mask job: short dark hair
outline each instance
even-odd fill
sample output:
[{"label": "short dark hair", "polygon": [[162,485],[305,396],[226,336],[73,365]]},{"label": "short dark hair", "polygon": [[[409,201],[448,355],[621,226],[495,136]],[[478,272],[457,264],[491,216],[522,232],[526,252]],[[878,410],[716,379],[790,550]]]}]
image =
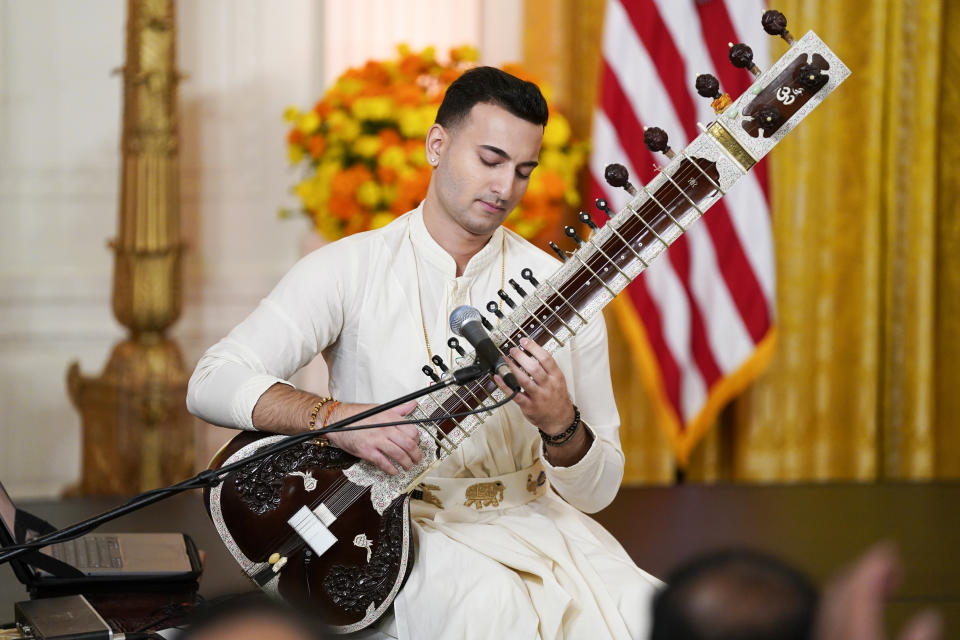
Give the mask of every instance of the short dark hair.
[{"label": "short dark hair", "polygon": [[231,626],[248,624],[252,621],[268,622],[280,629],[287,631],[289,635],[297,635],[305,639],[321,640],[330,636],[317,621],[308,617],[285,602],[273,599],[258,591],[226,595],[200,604],[192,613],[183,632],[177,636],[178,640],[188,640],[225,637]]},{"label": "short dark hair", "polygon": [[816,589],[806,576],[775,557],[760,552],[740,549],[726,549],[702,555],[684,564],[668,578],[667,586],[656,595],[653,604],[651,640],[808,640],[811,636],[818,599]]},{"label": "short dark hair", "polygon": [[453,128],[463,120],[477,103],[492,104],[503,108],[518,118],[543,126],[547,123],[549,113],[546,101],[536,84],[523,80],[494,67],[482,66],[467,70],[448,87],[436,116],[436,123],[446,128]]}]

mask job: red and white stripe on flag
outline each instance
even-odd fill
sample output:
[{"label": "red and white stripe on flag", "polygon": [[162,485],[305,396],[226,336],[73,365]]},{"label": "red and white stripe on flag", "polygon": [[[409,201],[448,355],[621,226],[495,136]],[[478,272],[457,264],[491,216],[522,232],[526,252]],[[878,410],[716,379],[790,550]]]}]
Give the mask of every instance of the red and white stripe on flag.
[{"label": "red and white stripe on flag", "polygon": [[[655,405],[657,418],[668,434],[680,465],[685,465],[692,448],[714,422],[720,409],[761,371],[770,357],[773,342],[774,260],[765,163],[761,162],[719,201],[611,304],[627,337]],[[697,123],[716,119],[709,101],[695,93],[695,77],[708,72],[719,78],[721,89],[736,98],[752,84],[749,72],[733,67],[727,59],[728,43],[745,42],[753,48],[755,61],[762,69],[769,59],[769,36],[760,28],[763,0],[607,0],[604,22],[603,53],[599,98],[593,125],[593,148],[590,164],[592,196],[604,198],[618,211],[630,197],[603,182],[605,164],[616,161],[628,167],[633,184],[647,183],[667,158],[656,158],[643,144],[643,127],[656,125],[667,132],[672,149],[682,150],[698,133]]]}]

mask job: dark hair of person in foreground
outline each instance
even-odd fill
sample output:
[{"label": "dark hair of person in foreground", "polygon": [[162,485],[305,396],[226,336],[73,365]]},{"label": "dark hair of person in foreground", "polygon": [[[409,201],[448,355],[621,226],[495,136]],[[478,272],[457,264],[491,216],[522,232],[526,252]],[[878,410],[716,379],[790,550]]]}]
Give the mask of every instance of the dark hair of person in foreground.
[{"label": "dark hair of person in foreground", "polygon": [[318,640],[329,637],[316,623],[282,602],[278,602],[259,592],[252,592],[220,598],[204,604],[197,608],[192,618],[176,640]]},{"label": "dark hair of person in foreground", "polygon": [[759,552],[733,549],[714,552],[699,556],[681,566],[667,580],[667,586],[657,594],[653,603],[651,640],[806,640],[811,637],[818,601],[817,591],[809,579],[777,558]]},{"label": "dark hair of person in foreground", "polygon": [[534,83],[525,81],[494,67],[476,67],[465,72],[448,87],[437,113],[436,122],[447,129],[453,129],[468,115],[473,107],[479,103],[497,105],[519,118],[545,127],[548,119],[548,107],[543,95]]}]

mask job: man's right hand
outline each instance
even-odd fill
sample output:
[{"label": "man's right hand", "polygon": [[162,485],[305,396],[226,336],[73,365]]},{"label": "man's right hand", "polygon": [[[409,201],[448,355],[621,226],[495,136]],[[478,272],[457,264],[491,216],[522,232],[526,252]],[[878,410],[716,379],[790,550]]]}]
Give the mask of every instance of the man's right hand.
[{"label": "man's right hand", "polygon": [[[416,425],[405,424],[361,430],[329,433],[325,435],[333,445],[375,465],[392,476],[398,473],[397,464],[407,471],[421,461],[421,451],[419,447],[419,430]],[[401,421],[413,411],[416,406],[415,400],[359,421],[352,426]],[[334,410],[327,424],[332,424],[376,405],[357,404],[339,404]]]}]

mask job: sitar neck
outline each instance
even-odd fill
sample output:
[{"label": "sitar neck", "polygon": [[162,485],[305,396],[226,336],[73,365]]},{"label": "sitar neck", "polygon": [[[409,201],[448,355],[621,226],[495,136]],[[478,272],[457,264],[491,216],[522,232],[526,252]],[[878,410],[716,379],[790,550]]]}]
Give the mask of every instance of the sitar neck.
[{"label": "sitar neck", "polygon": [[[568,344],[580,330],[688,229],[791,130],[850,74],[848,69],[813,32],[809,32],[789,49],[768,71],[759,74],[752,87],[718,114],[715,122],[701,127],[702,133],[678,154],[668,150],[665,136],[655,142],[661,151],[665,148],[671,159],[649,183],[636,190],[630,185],[625,171],[614,171],[618,184],[630,190],[632,198],[601,227],[590,222],[591,231],[585,240],[569,227],[567,232],[579,245],[555,272],[541,280],[527,268],[522,273],[523,280],[531,286],[529,290],[512,280],[516,298],[505,296],[512,309],[499,319],[491,337],[505,354],[525,336],[552,353]],[[474,383],[446,390],[424,400],[417,409],[418,417],[432,419],[440,460],[452,454],[490,415],[489,411],[464,417],[444,418],[490,405],[506,397],[489,375]]]}]

